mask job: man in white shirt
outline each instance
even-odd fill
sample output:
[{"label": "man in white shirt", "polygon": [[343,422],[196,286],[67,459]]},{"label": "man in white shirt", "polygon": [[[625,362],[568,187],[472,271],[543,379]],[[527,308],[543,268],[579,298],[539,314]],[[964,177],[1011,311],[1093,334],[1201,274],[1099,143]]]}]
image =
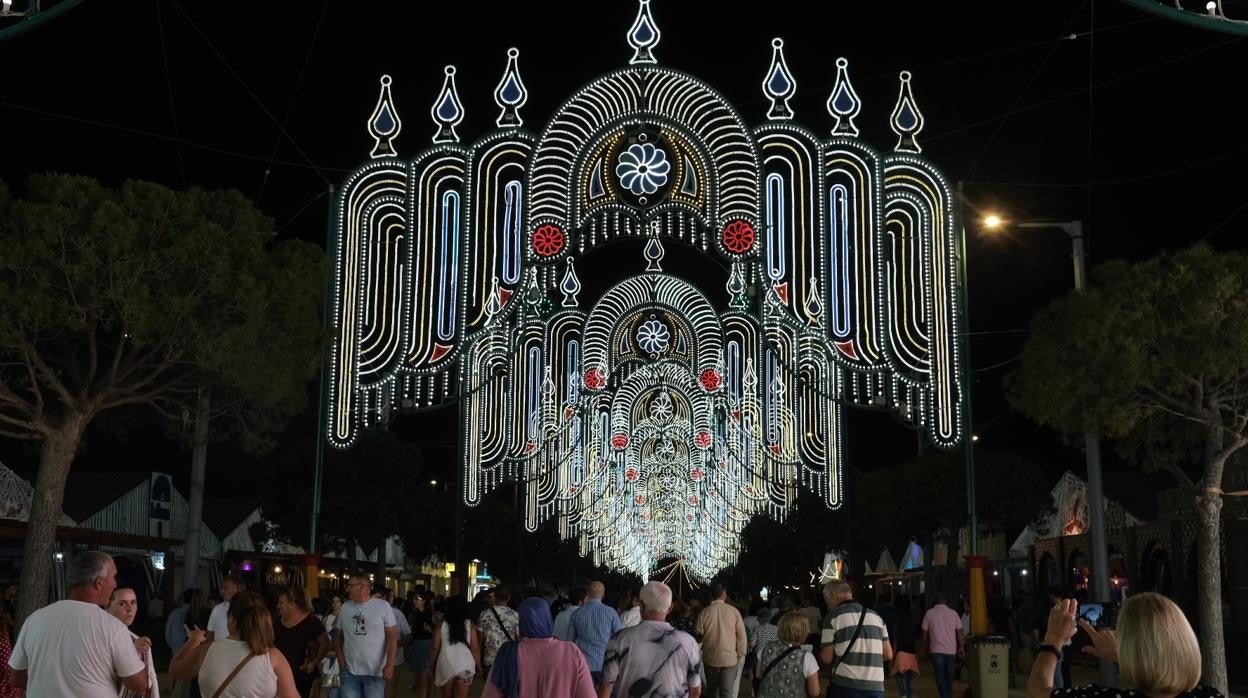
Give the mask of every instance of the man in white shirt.
[{"label": "man in white shirt", "polygon": [[9,663],[13,671],[12,684],[26,690],[29,696],[72,696],[76,698],[116,698],[121,688],[144,694],[149,690],[148,673],[126,626],[103,610],[116,586],[116,567],[111,557],[97,550],[79,554],[72,562],[68,571],[70,588],[69,599],[56,602],[35,612],[26,620],[13,647]]},{"label": "man in white shirt", "polygon": [[630,603],[630,608],[621,614],[621,627],[624,628],[634,627],[640,623],[642,618],[640,594],[636,594],[631,596]]},{"label": "man in white shirt", "polygon": [[553,623],[553,632],[556,639],[567,641],[571,641],[571,623],[572,615],[578,611],[587,598],[588,590],[582,586],[578,586],[571,591],[569,599],[571,603],[556,616]]},{"label": "man in white shirt", "polygon": [[[404,648],[411,644],[412,632],[410,624],[401,609],[395,606],[393,591],[388,588],[380,587],[374,587],[372,595],[374,599],[380,599],[390,605],[394,616],[398,639],[396,656],[394,664],[396,668],[405,662]],[[392,676],[386,683],[386,698],[394,698],[396,693],[395,680]]]},{"label": "man in white shirt", "polygon": [[231,574],[222,581],[221,589],[222,603],[215,605],[210,613],[206,631],[206,636],[208,640],[229,638],[228,626],[228,612],[230,601],[238,591],[246,590],[246,583],[241,577]]},{"label": "man in white shirt", "polygon": [[349,578],[347,588],[350,601],[344,602],[338,616],[335,637],[337,655],[340,659],[340,698],[384,698],[387,682],[393,677],[397,650],[398,631],[392,606],[381,599],[370,598],[370,580],[366,575],[356,574]]}]

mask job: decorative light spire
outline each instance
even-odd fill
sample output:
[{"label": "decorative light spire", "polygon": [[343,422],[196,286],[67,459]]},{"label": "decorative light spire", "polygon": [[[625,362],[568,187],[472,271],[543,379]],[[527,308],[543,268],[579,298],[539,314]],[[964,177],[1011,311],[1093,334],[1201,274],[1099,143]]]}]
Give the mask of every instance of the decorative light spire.
[{"label": "decorative light spire", "polygon": [[780,37],[772,40],[773,54],[769,70],[762,84],[764,93],[771,102],[771,107],[767,116],[769,120],[787,120],[793,118],[793,112],[787,103],[796,91],[796,82],[788,68],[783,53],[784,42]]},{"label": "decorative light spire", "polygon": [[502,110],[495,124],[500,127],[519,127],[524,123],[517,111],[526,103],[528,94],[517,68],[518,49],[512,47],[507,52],[508,60],[506,69],[494,93],[496,103]]},{"label": "decorative light spire", "polygon": [[459,137],[454,128],[462,121],[464,116],[462,104],[458,97],[454,77],[456,70],[454,66],[446,66],[444,83],[431,111],[432,116],[438,129],[433,138],[433,143],[459,142]]},{"label": "decorative light spire", "polygon": [[726,286],[730,299],[730,307],[736,310],[743,311],[748,308],[748,299],[746,295],[746,285],[742,273],[740,264],[734,262]]},{"label": "decorative light spire", "polygon": [[657,237],[652,237],[644,249],[643,253],[647,263],[646,272],[662,272],[661,262],[665,255],[665,248]]},{"label": "decorative light spire", "polygon": [[923,117],[916,104],[912,94],[910,83],[912,74],[908,71],[901,71],[900,76],[900,88],[898,101],[891,115],[891,128],[900,136],[895,150],[901,152],[920,153],[921,149],[914,137],[922,130],[924,123]]},{"label": "decorative light spire", "polygon": [[573,260],[570,256],[567,260],[567,265],[565,273],[560,284],[560,291],[565,295],[561,307],[574,308],[578,306],[577,296],[581,290],[582,286],[576,273]]},{"label": "decorative light spire", "polygon": [[629,65],[648,64],[658,63],[651,50],[660,42],[661,34],[653,19],[650,9],[650,0],[639,0],[639,8],[637,16],[628,34],[629,45],[635,50]]},{"label": "decorative light spire", "polygon": [[841,57],[836,60],[837,72],[836,80],[831,94],[827,102],[828,112],[837,120],[832,130],[832,135],[840,135],[859,136],[859,130],[853,121],[861,109],[861,102],[850,81],[847,68],[848,62],[846,58]]},{"label": "decorative light spire", "polygon": [[375,139],[375,144],[370,154],[370,158],[392,157],[398,155],[391,141],[399,134],[401,127],[401,122],[394,107],[390,87],[392,80],[389,75],[383,75],[380,79],[381,86],[377,104],[367,123],[368,134]]},{"label": "decorative light spire", "polygon": [[813,325],[818,325],[823,312],[823,305],[820,296],[817,277],[811,276],[807,291],[807,297],[804,305],[808,316],[809,322]]}]

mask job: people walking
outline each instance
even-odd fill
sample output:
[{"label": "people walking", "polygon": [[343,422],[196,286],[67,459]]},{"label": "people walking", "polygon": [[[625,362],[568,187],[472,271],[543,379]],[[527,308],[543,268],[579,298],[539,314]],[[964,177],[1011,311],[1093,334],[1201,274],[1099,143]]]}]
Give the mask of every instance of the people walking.
[{"label": "people walking", "polygon": [[302,698],[310,698],[313,687],[320,679],[320,664],[329,652],[330,644],[323,622],[311,613],[311,604],[306,591],[301,586],[279,592],[277,603],[278,621],[274,626],[275,645],[286,659],[292,670],[297,691]]},{"label": "people walking", "polygon": [[935,604],[924,614],[918,646],[927,648],[927,652],[931,657],[937,688],[940,698],[952,698],[954,673],[957,660],[965,656],[965,631],[961,617],[947,605],[948,601],[945,593],[937,593]]},{"label": "people walking", "polygon": [[240,591],[232,595],[227,618],[227,634],[209,641],[205,630],[188,628],[188,641],[170,663],[170,674],[177,679],[197,678],[203,696],[215,698],[299,698],[291,667],[283,655],[274,645],[274,631],[271,615],[262,598],[254,592]]},{"label": "people walking", "polygon": [[393,676],[398,638],[394,614],[390,605],[383,600],[371,597],[371,583],[367,576],[359,573],[349,576],[347,588],[349,600],[344,603],[338,617],[335,647],[340,669],[340,695],[344,698],[384,698],[386,682]]},{"label": "people walking", "polygon": [[828,698],[882,698],[884,691],[885,665],[893,660],[893,652],[885,624],[878,614],[853,599],[852,587],[846,582],[829,582],[822,591],[829,610],[822,623],[819,659],[822,664],[830,667],[830,680],[827,694]]},{"label": "people walking", "polygon": [[483,698],[526,698],[531,695],[546,698],[595,698],[594,684],[583,654],[575,644],[556,639],[553,632],[553,621],[548,603],[540,596],[522,601],[519,612],[519,639],[503,644],[498,652],[483,693]]},{"label": "people walking", "polygon": [[890,670],[890,675],[896,675],[899,693],[902,698],[910,698],[914,695],[913,686],[913,679],[921,673],[917,659],[918,645],[918,629],[907,598],[902,597],[897,604],[896,627],[894,633],[890,633],[890,638],[894,647],[894,657]]},{"label": "people walking", "polygon": [[457,595],[447,600],[442,623],[434,634],[433,649],[434,683],[443,698],[465,698],[481,663],[477,634],[473,632],[469,605],[463,597]]},{"label": "people walking", "polygon": [[758,648],[758,661],[754,672],[758,682],[754,698],[799,698],[816,697],[820,695],[819,666],[813,655],[802,647],[811,631],[804,613],[793,610],[783,616],[777,626],[777,639],[768,641]]},{"label": "people walking", "polygon": [[553,626],[554,636],[558,639],[571,642],[571,619],[584,603],[588,595],[588,590],[582,586],[578,586],[572,589],[569,598],[570,604],[562,609],[555,618]]},{"label": "people walking", "polygon": [[[111,615],[119,620],[129,629],[135,622],[138,610],[138,600],[133,588],[119,587],[113,591],[106,609]],[[152,641],[147,637],[141,637],[132,632],[131,637],[134,642],[135,649],[148,670],[148,691],[144,693],[136,693],[124,687],[119,694],[124,698],[143,696],[150,698],[159,698],[159,687],[153,659],[151,653]]]},{"label": "people walking", "polygon": [[129,631],[113,617],[103,610],[116,586],[116,567],[111,557],[99,551],[88,551],[75,556],[68,568],[69,598],[37,610],[26,619],[14,644],[9,661],[14,686],[25,689],[32,698],[47,696],[73,696],[77,698],[117,698],[118,686],[141,694],[149,690],[148,670],[142,661]]},{"label": "people walking", "polygon": [[517,638],[519,630],[519,617],[516,611],[508,606],[510,599],[510,592],[505,588],[495,588],[491,605],[481,611],[476,621],[483,673],[488,676],[499,648],[505,643]]},{"label": "people walking", "polygon": [[702,662],[706,677],[705,695],[715,698],[733,698],[736,692],[733,687],[739,685],[741,668],[748,649],[743,619],[738,609],[727,602],[728,596],[726,588],[717,582],[711,586],[711,602],[699,615],[697,629],[702,638]]},{"label": "people walking", "polygon": [[595,581],[590,584],[587,600],[571,619],[570,639],[581,649],[596,685],[601,682],[604,657],[609,639],[621,629],[621,622],[615,611],[602,602],[605,595],[605,585],[599,581]]},{"label": "people walking", "polygon": [[229,635],[227,618],[230,601],[237,593],[246,589],[246,582],[237,575],[232,574],[224,578],[220,588],[222,601],[211,608],[207,623],[207,636],[209,640],[225,637]]},{"label": "people walking", "polygon": [[640,593],[643,620],[636,626],[621,630],[613,635],[606,646],[598,693],[599,698],[643,696],[687,696],[697,698],[701,695],[700,654],[697,644],[690,635],[673,627],[665,620],[672,604],[672,591],[667,585],[653,580],[643,586]]},{"label": "people walking", "polygon": [[430,659],[432,651],[434,624],[431,595],[427,592],[420,592],[413,597],[413,608],[409,623],[412,633],[412,640],[408,653],[408,666],[414,677],[413,692],[417,698],[427,698],[430,675]]}]

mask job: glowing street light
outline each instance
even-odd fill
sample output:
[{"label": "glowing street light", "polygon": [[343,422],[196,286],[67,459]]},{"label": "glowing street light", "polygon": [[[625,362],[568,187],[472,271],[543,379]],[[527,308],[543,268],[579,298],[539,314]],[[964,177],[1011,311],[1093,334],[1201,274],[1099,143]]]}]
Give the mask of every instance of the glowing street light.
[{"label": "glowing street light", "polygon": [[998,230],[1003,226],[1004,222],[1002,218],[995,214],[990,214],[984,217],[983,222],[984,227],[990,230]]}]

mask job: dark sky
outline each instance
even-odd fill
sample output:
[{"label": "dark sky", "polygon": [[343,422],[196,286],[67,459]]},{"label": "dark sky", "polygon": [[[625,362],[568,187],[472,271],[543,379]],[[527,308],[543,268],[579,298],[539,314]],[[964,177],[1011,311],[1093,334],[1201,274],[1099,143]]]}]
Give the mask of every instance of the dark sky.
[{"label": "dark sky", "polygon": [[[832,123],[824,108],[839,55],[849,59],[852,80],[865,105],[857,121],[869,143],[888,150],[896,140],[886,124],[896,97],[898,71],[908,68],[927,127],[918,137],[926,155],[964,188],[973,209],[1005,211],[1012,220],[1086,220],[1092,263],[1114,257],[1141,258],[1203,239],[1220,248],[1239,247],[1248,209],[1242,174],[1248,113],[1241,67],[1248,63],[1248,42],[1158,19],[1120,3],[1055,0],[1023,2],[867,0],[831,3],[785,0],[746,4],[655,0],[652,10],[662,32],[658,61],[703,78],[733,101],[749,121],[761,122],[767,104],[760,94],[773,36],[785,38],[788,64],[797,79],[796,120],[824,134]],[[517,46],[530,101],[521,114],[535,132],[566,97],[597,76],[625,65],[631,53],[623,37],[637,10],[633,1],[485,3],[285,2],[220,3],[185,0],[92,1],[19,38],[0,42],[0,177],[17,190],[28,173],[52,170],[88,174],[114,184],[128,178],[241,189],[276,219],[281,235],[324,242],[327,186],[364,161],[372,143],[363,126],[375,103],[378,76],[389,72],[404,131],[396,143],[407,158],[426,146],[434,130],[428,114],[446,64],[455,64],[467,118],[458,131],[468,141],[492,127],[496,112],[491,95],[511,46]],[[1059,230],[1025,230],[1004,238],[983,236],[969,211],[972,357],[976,368],[975,423],[983,446],[1031,452],[1055,471],[1081,467],[1082,456],[1007,409],[1000,381],[1015,364],[1031,315],[1071,286],[1069,242]],[[869,415],[856,418],[849,436],[855,468],[868,469],[912,450],[914,436]],[[426,441],[431,462],[452,474],[453,445],[435,435],[454,419],[453,409],[399,421],[400,433]],[[134,445],[124,467],[184,470],[183,454]]]}]

